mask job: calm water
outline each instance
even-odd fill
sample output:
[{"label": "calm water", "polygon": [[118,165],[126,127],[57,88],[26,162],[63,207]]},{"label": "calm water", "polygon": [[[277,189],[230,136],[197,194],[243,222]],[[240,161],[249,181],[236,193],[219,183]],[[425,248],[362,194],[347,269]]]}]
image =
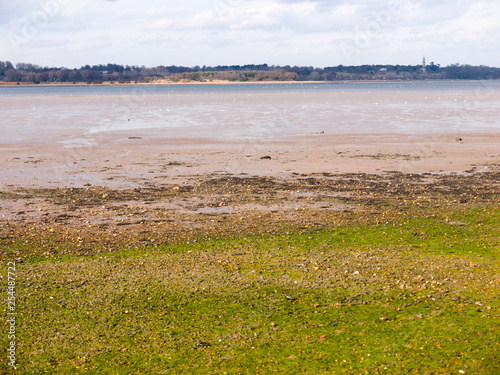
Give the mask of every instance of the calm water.
[{"label": "calm water", "polygon": [[312,133],[341,134],[359,134],[363,133],[416,135],[420,134],[449,133],[500,132],[500,81],[468,81],[464,82],[354,83],[338,84],[292,84],[175,86],[93,86],[55,87],[0,87],[0,143],[19,143],[31,141],[52,142],[68,147],[90,146],[98,135],[126,130],[138,135],[168,138],[207,138],[227,140],[278,139],[308,135]]}]

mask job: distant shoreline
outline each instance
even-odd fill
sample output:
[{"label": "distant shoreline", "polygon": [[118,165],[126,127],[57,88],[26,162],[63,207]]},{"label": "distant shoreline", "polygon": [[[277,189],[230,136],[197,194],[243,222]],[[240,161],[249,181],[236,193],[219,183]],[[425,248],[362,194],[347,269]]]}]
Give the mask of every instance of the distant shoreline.
[{"label": "distant shoreline", "polygon": [[276,84],[332,84],[337,83],[339,84],[349,82],[347,81],[242,81],[244,82],[236,81],[217,81],[201,82],[197,81],[177,82],[162,80],[161,81],[147,82],[128,82],[124,83],[120,82],[110,82],[92,83],[80,82],[70,83],[64,82],[60,83],[56,82],[52,83],[42,83],[38,84],[30,83],[22,83],[0,82],[0,86],[9,87],[57,87],[94,86],[104,86],[108,87],[117,86],[194,86],[217,85],[253,85]]},{"label": "distant shoreline", "polygon": [[55,87],[102,86],[106,87],[121,86],[196,86],[219,85],[267,85],[271,84],[282,85],[324,84],[370,83],[385,83],[389,82],[394,83],[436,82],[475,82],[500,81],[499,79],[485,80],[463,79],[439,79],[417,80],[406,80],[397,79],[393,80],[347,80],[325,81],[236,81],[208,81],[204,82],[196,81],[177,82],[165,80],[159,80],[151,82],[128,82],[124,83],[115,81],[94,83],[78,82],[72,83],[64,82],[42,83],[38,84],[22,82],[0,82],[0,87]]}]

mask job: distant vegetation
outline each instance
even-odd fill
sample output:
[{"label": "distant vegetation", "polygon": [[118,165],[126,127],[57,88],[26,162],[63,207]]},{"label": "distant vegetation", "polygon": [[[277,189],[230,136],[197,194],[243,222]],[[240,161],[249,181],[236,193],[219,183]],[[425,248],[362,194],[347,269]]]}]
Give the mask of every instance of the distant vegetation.
[{"label": "distant vegetation", "polygon": [[237,82],[256,81],[334,81],[357,80],[410,80],[441,79],[462,79],[475,80],[500,79],[500,68],[483,66],[475,66],[455,64],[444,67],[432,62],[424,68],[420,65],[383,65],[339,66],[319,68],[299,66],[247,65],[189,67],[175,66],[159,66],[151,68],[144,67],[112,64],[91,66],[86,65],[78,69],[70,69],[62,67],[44,67],[27,63],[19,63],[14,66],[11,62],[0,62],[0,81],[18,83],[31,83],[35,84],[53,82],[65,83],[80,82],[92,83],[111,82],[152,82],[159,79],[165,79],[175,82],[193,81],[206,82],[221,80]]}]

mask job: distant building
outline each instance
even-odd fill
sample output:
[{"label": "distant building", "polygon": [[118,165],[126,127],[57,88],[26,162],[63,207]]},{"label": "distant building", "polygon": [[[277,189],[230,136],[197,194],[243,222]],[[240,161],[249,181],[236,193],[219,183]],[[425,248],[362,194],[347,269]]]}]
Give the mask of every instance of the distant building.
[{"label": "distant building", "polygon": [[426,60],[424,55],[422,62],[422,73],[426,73]]}]

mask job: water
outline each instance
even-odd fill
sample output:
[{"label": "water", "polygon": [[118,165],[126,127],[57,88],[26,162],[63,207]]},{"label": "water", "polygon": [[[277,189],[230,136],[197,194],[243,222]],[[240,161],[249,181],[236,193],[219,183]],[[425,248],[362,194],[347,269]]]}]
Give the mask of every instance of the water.
[{"label": "water", "polygon": [[67,148],[91,146],[101,135],[125,131],[138,136],[157,137],[173,140],[201,138],[232,141],[277,140],[314,134],[404,134],[411,135],[443,133],[498,133],[500,129],[500,81],[438,81],[434,82],[395,82],[380,83],[370,82],[335,84],[299,84],[127,86],[13,87],[0,87],[0,145],[33,142],[50,142]]},{"label": "water", "polygon": [[445,92],[449,91],[460,92],[474,92],[478,90],[484,91],[489,89],[498,91],[500,87],[500,81],[428,81],[388,82],[371,82],[366,82],[317,84],[313,83],[275,84],[240,84],[222,85],[218,84],[210,85],[153,85],[145,86],[99,85],[47,86],[0,86],[0,98],[5,97],[53,97],[78,96],[82,97],[95,96],[160,95],[247,94],[253,94],[278,93],[282,94],[295,93],[325,93],[362,92],[423,91]]}]

